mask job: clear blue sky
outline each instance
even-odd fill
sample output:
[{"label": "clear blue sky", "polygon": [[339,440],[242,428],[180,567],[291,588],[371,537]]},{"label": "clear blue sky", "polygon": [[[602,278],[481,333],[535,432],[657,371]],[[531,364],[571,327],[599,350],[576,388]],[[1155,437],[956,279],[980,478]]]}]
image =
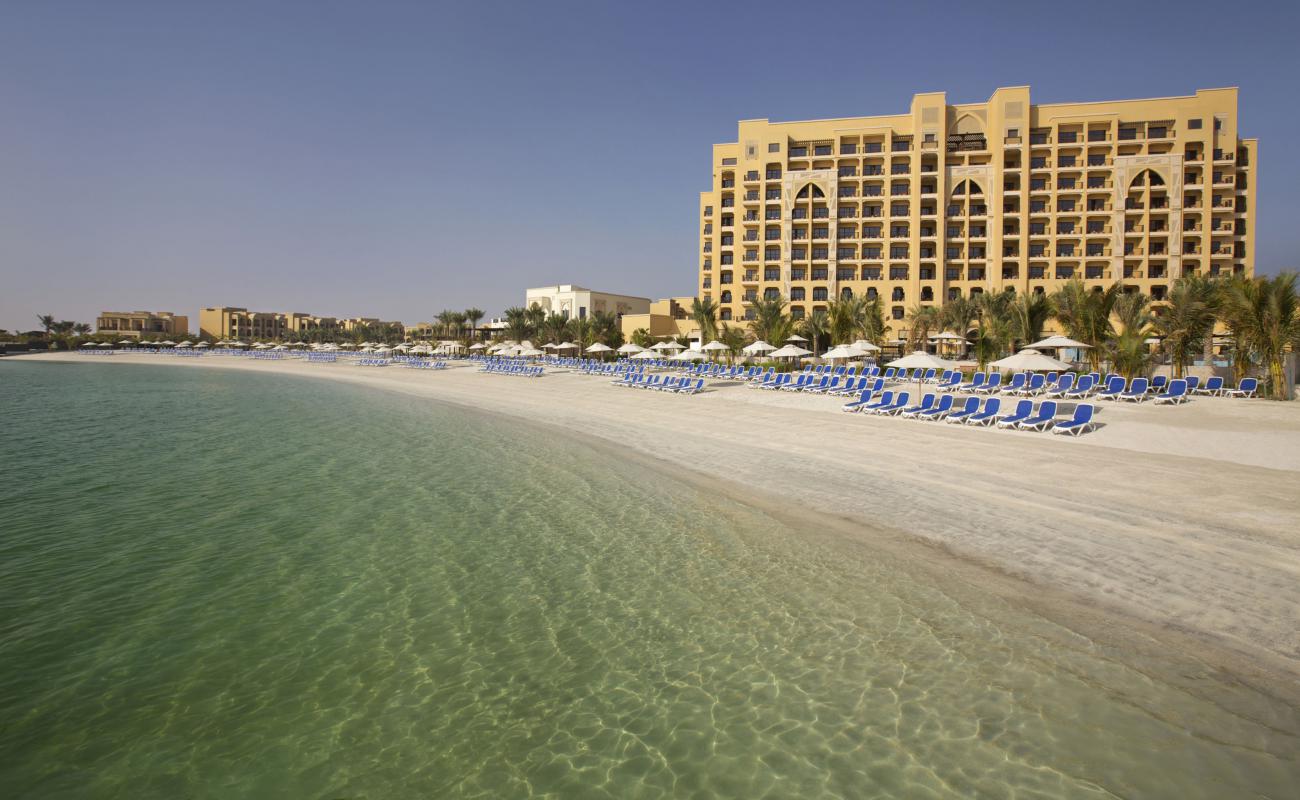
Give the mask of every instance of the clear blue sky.
[{"label": "clear blue sky", "polygon": [[250,2],[8,0],[0,8],[0,328],[31,329],[39,312],[90,323],[100,309],[167,309],[197,317],[199,306],[220,304],[419,321],[444,308],[480,307],[492,313],[521,302],[524,287],[564,281],[646,296],[690,293],[695,282],[697,192],[710,184],[710,143],[734,139],[738,118],[796,119],[903,112],[915,92],[944,90],[952,103],[984,100],[997,86],[1030,84],[1037,103],[1189,94],[1198,88],[1241,86],[1241,130],[1261,139],[1257,269],[1269,273],[1300,264],[1300,104],[1295,100],[1300,4],[1292,3],[961,3],[732,3]]}]

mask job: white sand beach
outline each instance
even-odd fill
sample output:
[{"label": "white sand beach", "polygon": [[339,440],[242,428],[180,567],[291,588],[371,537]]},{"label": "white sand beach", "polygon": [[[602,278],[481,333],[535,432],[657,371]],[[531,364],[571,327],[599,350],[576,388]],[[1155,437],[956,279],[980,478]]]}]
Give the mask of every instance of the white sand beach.
[{"label": "white sand beach", "polygon": [[843,414],[836,398],[752,391],[739,384],[716,382],[702,395],[686,397],[621,389],[600,378],[554,369],[538,380],[483,374],[466,363],[439,372],[221,357],[189,358],[139,355],[40,354],[17,359],[252,370],[348,381],[479,408],[586,435],[728,485],[787,513],[821,513],[847,522],[835,530],[844,535],[915,540],[929,545],[937,563],[951,555],[1022,588],[1027,602],[1067,602],[1101,630],[1121,620],[1197,655],[1195,645],[1204,643],[1207,665],[1225,665],[1277,688],[1300,684],[1300,404],[1199,397],[1180,408],[1102,404],[1099,430],[1078,439]]}]

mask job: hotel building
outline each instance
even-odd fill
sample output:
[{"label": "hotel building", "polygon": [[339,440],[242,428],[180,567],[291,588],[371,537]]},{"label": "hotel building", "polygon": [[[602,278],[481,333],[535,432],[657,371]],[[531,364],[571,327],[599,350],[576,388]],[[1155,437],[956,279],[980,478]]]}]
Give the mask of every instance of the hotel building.
[{"label": "hotel building", "polygon": [[320,330],[332,333],[345,333],[361,327],[394,326],[400,331],[404,330],[402,323],[382,321],[376,318],[351,318],[343,319],[324,317],[298,312],[258,312],[239,307],[209,307],[200,310],[200,336],[217,340],[229,338],[240,339],[286,339]]},{"label": "hotel building", "polygon": [[551,313],[556,313],[571,318],[584,319],[597,312],[611,313],[621,319],[623,315],[649,313],[650,299],[595,291],[571,284],[526,289],[524,308],[529,308],[535,304]]},{"label": "hotel building", "polygon": [[1201,90],[1188,97],[1033,105],[1028,87],[999,88],[986,103],[950,105],[944,93],[918,94],[906,114],[796,122],[740,121],[737,141],[713,146],[711,190],[700,194],[699,295],[719,302],[721,319],[743,319],[746,301],[760,295],[787,297],[792,315],[800,318],[839,296],[879,297],[887,319],[901,320],[913,305],[940,305],[947,299],[995,291],[1050,292],[1073,276],[1099,287],[1118,281],[1159,301],[1181,274],[1253,274],[1257,140],[1239,137],[1236,88]]},{"label": "hotel building", "polygon": [[168,312],[135,311],[131,312],[103,311],[96,319],[96,333],[110,333],[129,338],[139,338],[145,335],[185,336],[189,334],[188,317]]}]

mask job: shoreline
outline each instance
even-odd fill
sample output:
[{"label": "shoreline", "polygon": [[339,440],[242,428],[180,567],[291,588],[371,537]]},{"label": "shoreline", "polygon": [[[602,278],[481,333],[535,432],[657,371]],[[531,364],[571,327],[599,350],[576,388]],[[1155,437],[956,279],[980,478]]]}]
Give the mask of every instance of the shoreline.
[{"label": "shoreline", "polygon": [[[1141,659],[1187,660],[1230,684],[1239,679],[1264,695],[1300,706],[1300,611],[1300,514],[1293,500],[1300,473],[1285,454],[1255,453],[1275,466],[1266,467],[1216,459],[1217,446],[1197,458],[1142,450],[1140,437],[1116,444],[990,431],[843,415],[835,398],[770,395],[727,385],[693,399],[619,390],[599,378],[556,370],[537,381],[479,374],[469,365],[436,372],[228,358],[186,359],[128,354],[106,362],[220,368],[350,382],[507,416],[548,427],[660,470],[687,471],[690,480],[750,505],[787,525],[889,551],[939,580],[951,579],[1019,606],[1104,648],[1119,648]],[[1285,437],[1263,432],[1282,451],[1300,439],[1300,408],[1283,411]],[[18,356],[24,362],[105,363],[105,358],[58,353]],[[1071,469],[1092,478],[1091,490],[1048,494],[1037,487],[1068,487]],[[1223,501],[1198,519],[1186,501],[1196,497]],[[719,432],[765,426],[766,435],[747,434],[738,441]],[[1187,417],[1162,420],[1149,425],[1187,430]],[[1146,493],[1133,470],[1139,466],[1154,473]],[[1249,404],[1271,413],[1294,404]],[[1184,675],[1189,692],[1205,676]],[[1242,422],[1230,413],[1223,424],[1230,430]]]}]

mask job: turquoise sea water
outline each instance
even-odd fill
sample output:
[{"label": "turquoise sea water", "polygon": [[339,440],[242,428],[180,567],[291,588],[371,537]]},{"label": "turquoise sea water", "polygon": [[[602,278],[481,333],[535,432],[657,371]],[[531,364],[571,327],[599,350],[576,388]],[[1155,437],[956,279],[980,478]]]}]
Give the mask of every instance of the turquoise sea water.
[{"label": "turquoise sea water", "polygon": [[11,358],[0,369],[0,796],[52,798],[861,797],[1172,798],[1295,797],[1296,711],[1205,675],[1161,674],[1162,665],[1128,663],[1086,639],[991,597],[963,593],[896,556],[810,528],[797,530],[738,501],[553,431],[405,396],[319,380],[171,367],[26,363]]}]

